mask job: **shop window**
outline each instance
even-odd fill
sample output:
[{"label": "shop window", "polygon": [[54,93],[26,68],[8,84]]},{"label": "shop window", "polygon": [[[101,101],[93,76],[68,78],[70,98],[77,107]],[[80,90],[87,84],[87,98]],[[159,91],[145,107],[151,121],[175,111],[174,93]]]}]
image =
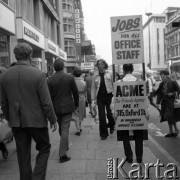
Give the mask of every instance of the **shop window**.
[{"label": "shop window", "polygon": [[9,66],[9,43],[8,36],[5,35],[0,33],[0,66],[4,66],[2,67],[8,68]]}]

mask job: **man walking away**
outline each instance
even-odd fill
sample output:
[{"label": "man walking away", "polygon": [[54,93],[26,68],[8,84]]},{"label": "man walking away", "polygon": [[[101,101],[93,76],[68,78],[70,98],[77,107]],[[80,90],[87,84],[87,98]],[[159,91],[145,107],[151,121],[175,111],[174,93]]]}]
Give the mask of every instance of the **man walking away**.
[{"label": "man walking away", "polygon": [[89,112],[93,117],[92,110],[91,102],[92,104],[91,99],[91,93],[92,81],[94,73],[94,72],[95,71],[91,70],[90,69],[89,74],[85,79],[87,88],[87,100],[90,111]]},{"label": "man walking away", "polygon": [[[11,67],[4,73],[2,77],[1,92],[1,102],[2,110],[12,129],[13,133],[16,143],[18,162],[20,171],[20,180],[45,180],[48,159],[50,152],[51,144],[50,146],[48,130],[47,124],[48,125],[47,119],[49,120],[53,131],[55,131],[57,127],[56,121],[56,117],[48,89],[46,78],[44,74],[38,69],[34,67],[30,64],[32,49],[27,43],[19,43],[14,49],[14,53],[17,60],[16,65]],[[31,143],[32,137],[36,144],[36,148],[39,152],[36,158],[36,162],[35,166],[34,171],[32,171],[31,162]]]},{"label": "man walking away", "polygon": [[72,112],[74,112],[78,107],[79,100],[79,96],[77,86],[74,77],[64,72],[64,63],[61,59],[57,59],[54,63],[55,74],[51,76],[48,80],[48,83],[51,96],[57,118],[58,123],[59,127],[59,133],[61,137],[59,150],[59,154],[60,158],[58,162],[63,163],[70,160],[71,158],[67,156],[66,152],[69,148],[69,141],[68,143],[69,135],[69,131],[70,123],[72,119]]}]

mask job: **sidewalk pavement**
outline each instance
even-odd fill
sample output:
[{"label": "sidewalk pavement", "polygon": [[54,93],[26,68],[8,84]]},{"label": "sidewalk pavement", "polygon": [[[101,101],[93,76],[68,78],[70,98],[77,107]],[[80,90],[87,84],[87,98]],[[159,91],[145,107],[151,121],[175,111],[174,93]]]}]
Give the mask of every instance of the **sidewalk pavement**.
[{"label": "sidewalk pavement", "polygon": [[[87,112],[87,118],[85,118],[82,124],[83,126],[81,136],[75,136],[76,128],[74,122],[71,123],[69,141],[69,150],[67,155],[71,157],[70,161],[60,164],[58,155],[59,143],[60,138],[57,129],[53,134],[50,129],[50,138],[52,147],[48,163],[48,166],[46,180],[104,180],[108,179],[107,159],[110,158],[120,159],[125,158],[123,148],[123,144],[121,141],[117,141],[116,135],[116,131],[105,140],[101,140],[99,136],[99,125],[95,123],[93,118]],[[19,180],[19,173],[16,150],[15,143],[14,141],[7,145],[9,152],[9,156],[7,160],[3,160],[3,159],[0,153],[0,180]],[[146,163],[157,163],[157,158],[148,147],[144,142],[144,147],[143,162]],[[129,163],[125,162],[123,168],[127,175],[130,170],[134,170],[137,169],[137,165],[132,167]],[[32,144],[32,165],[34,168],[35,158],[37,153],[34,142]],[[155,172],[155,167],[150,168],[149,179],[157,180]],[[136,163],[136,159],[134,149],[134,142],[131,142],[134,156],[133,162]],[[117,179],[122,180],[126,179],[126,176],[123,177],[119,171]],[[142,170],[142,175],[146,176],[145,175],[145,167],[143,163],[141,164]],[[160,167],[161,173],[159,173],[163,176],[165,169],[161,168]]]}]

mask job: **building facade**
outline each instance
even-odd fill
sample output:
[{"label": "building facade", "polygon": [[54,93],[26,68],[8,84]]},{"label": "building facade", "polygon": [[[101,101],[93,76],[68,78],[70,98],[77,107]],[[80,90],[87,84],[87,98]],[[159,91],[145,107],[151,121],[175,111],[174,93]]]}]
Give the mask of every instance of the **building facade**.
[{"label": "building facade", "polygon": [[165,14],[151,14],[153,15],[149,16],[148,21],[144,24],[143,29],[144,47],[144,54],[145,62],[146,66],[150,67],[150,69],[158,71],[167,68],[166,58],[165,51],[165,24],[166,18]]},{"label": "building facade", "polygon": [[67,53],[67,61],[65,65],[67,68],[67,72],[71,74],[75,66],[81,66],[81,62],[82,63],[85,61],[87,56],[92,54],[92,46],[91,41],[86,41],[85,37],[84,28],[84,20],[82,7],[81,0],[62,0],[63,12],[64,35],[64,42],[65,50]]},{"label": "building facade", "polygon": [[[11,36],[10,41],[10,56],[7,68],[15,59],[13,52],[14,48],[18,42],[27,42],[32,46],[33,50],[32,59],[32,63],[38,68],[44,72],[53,72],[53,64],[54,60],[58,57],[66,61],[67,57],[66,53],[64,50],[64,39],[60,36],[63,36],[63,24],[61,14],[62,10],[61,9],[61,1],[57,0],[4,0],[5,2],[0,1],[1,6],[6,4],[12,8],[11,10],[14,14],[14,22],[15,32],[10,33]],[[11,17],[7,16],[7,11],[4,18],[8,23]],[[9,27],[8,29],[14,29]],[[11,22],[11,27],[13,24]]]},{"label": "building facade", "polygon": [[166,60],[168,64],[168,68],[171,73],[176,73],[180,74],[180,27],[172,27],[172,23],[175,22],[180,22],[180,7],[169,7],[163,12],[166,13],[166,20],[167,18],[166,25],[165,39],[166,49]]}]

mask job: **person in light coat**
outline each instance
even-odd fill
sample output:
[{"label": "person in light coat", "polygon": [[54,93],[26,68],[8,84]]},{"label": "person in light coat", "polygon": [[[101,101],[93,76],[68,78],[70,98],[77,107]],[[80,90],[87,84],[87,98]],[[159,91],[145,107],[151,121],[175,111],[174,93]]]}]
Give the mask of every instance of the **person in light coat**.
[{"label": "person in light coat", "polygon": [[[97,103],[98,107],[99,121],[99,126],[100,136],[102,140],[108,139],[107,138],[109,134],[108,131],[108,126],[110,129],[110,134],[113,134],[114,130],[114,126],[115,124],[113,116],[110,108],[111,102],[113,95],[113,78],[112,71],[108,70],[108,65],[105,60],[101,59],[99,59],[96,64],[97,70],[93,76],[91,93],[92,103],[93,104]],[[108,123],[107,125],[106,118],[106,112],[107,114]]]}]

